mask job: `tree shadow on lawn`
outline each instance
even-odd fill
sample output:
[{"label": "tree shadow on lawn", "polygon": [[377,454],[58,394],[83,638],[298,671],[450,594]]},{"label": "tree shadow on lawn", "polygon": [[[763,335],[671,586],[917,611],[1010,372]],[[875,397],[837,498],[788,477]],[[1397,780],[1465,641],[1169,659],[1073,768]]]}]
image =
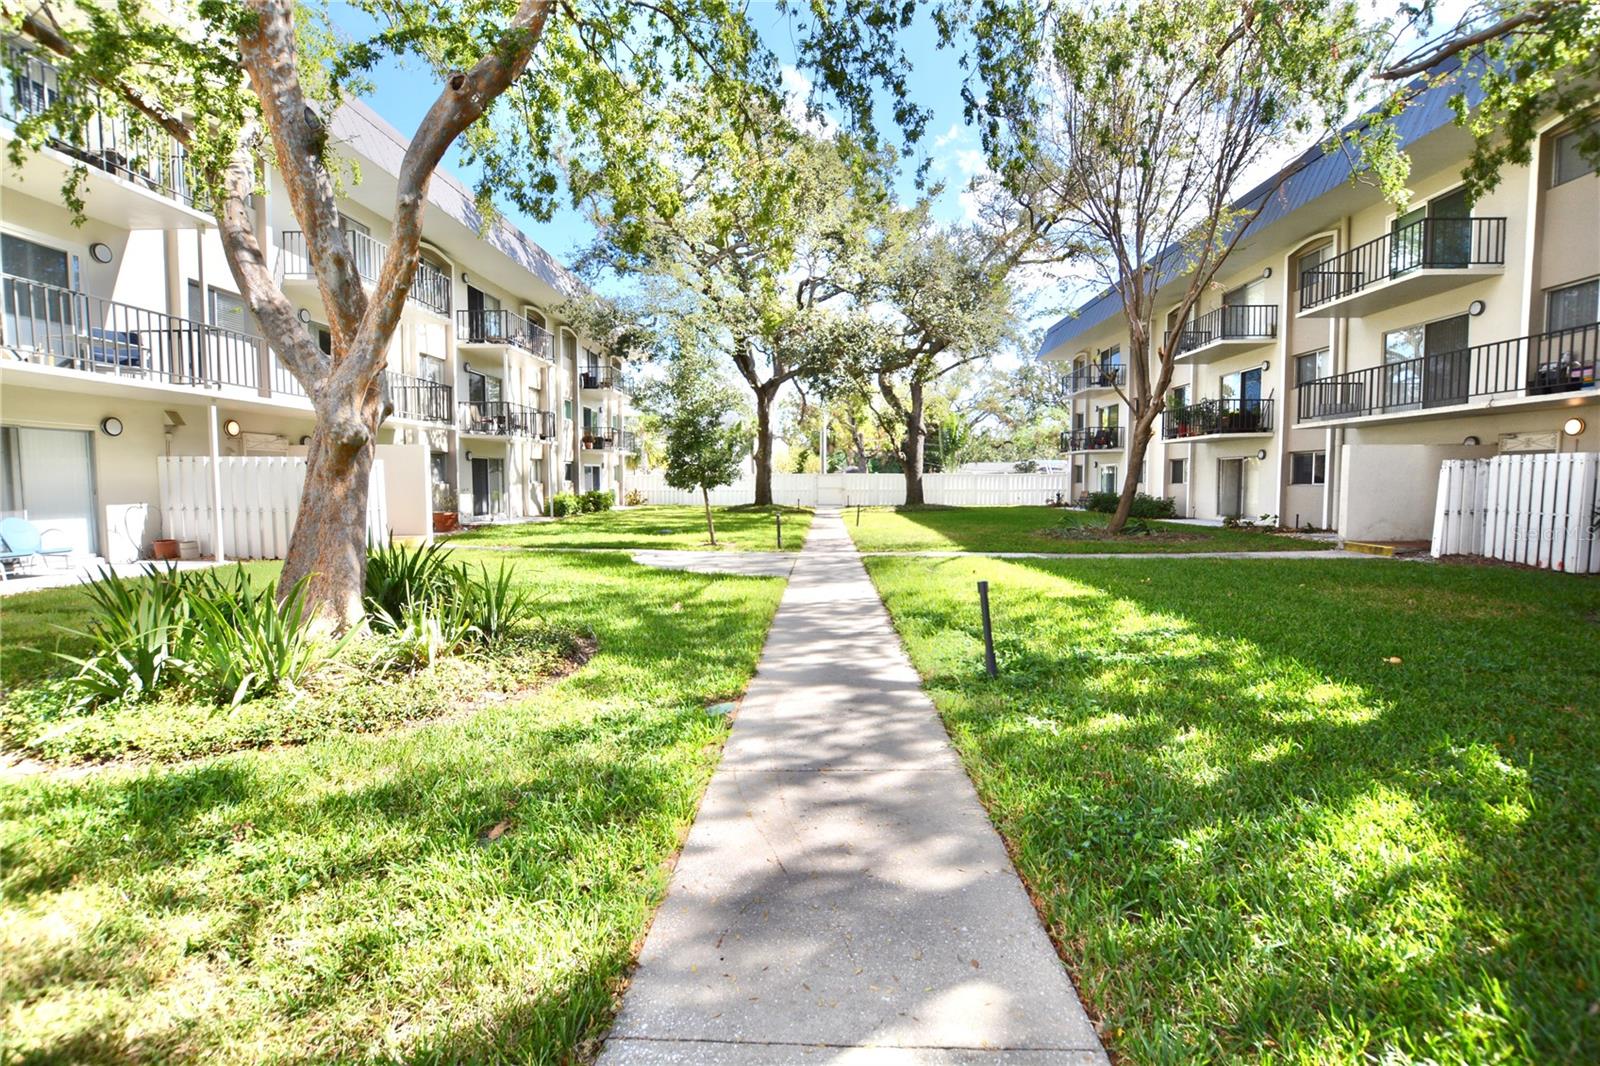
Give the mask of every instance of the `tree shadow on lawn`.
[{"label": "tree shadow on lawn", "polygon": [[[643,570],[623,559],[586,556],[582,615],[600,636],[600,653],[583,669],[531,698],[458,720],[385,734],[333,737],[302,748],[228,756],[208,763],[80,780],[31,782],[4,796],[6,899],[15,923],[5,968],[20,1062],[197,1061],[271,1045],[293,1058],[440,1061],[566,1061],[577,1042],[600,1035],[636,939],[669,878],[666,863],[709,775],[727,723],[704,714],[704,704],[751,673],[777,589],[751,601],[748,580]],[[555,562],[521,571],[524,579],[558,578],[569,569]]]},{"label": "tree shadow on lawn", "polygon": [[[1105,534],[1110,515],[1060,507],[962,507],[922,506],[887,509],[947,544],[928,546],[927,550],[954,550],[974,552],[1015,551],[1063,554],[1222,551],[1320,550],[1329,546],[1324,543],[1277,536],[1262,530],[1228,530],[1151,520],[1148,524],[1154,536]],[[1085,530],[1083,537],[1072,537],[1073,530]],[[874,550],[869,543],[862,550]],[[911,550],[894,547],[885,550]]]},{"label": "tree shadow on lawn", "polygon": [[[1381,1054],[1386,1047],[1446,1059],[1503,1053],[1569,1060],[1600,1051],[1600,1020],[1588,1008],[1600,995],[1600,779],[1592,584],[1560,576],[1344,562],[964,562],[937,569],[961,591],[938,600],[897,597],[891,569],[874,565],[902,626],[989,805],[1050,912],[1054,931],[1082,961],[1086,991],[1123,1035],[1111,1042],[1138,1061],[1194,1056]],[[968,575],[990,578],[1002,678],[981,677],[981,637]]]}]

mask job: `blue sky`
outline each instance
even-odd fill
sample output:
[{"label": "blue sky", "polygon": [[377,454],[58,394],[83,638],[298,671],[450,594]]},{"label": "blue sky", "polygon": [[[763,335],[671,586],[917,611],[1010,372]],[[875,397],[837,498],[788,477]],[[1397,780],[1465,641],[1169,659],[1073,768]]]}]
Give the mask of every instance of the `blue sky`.
[{"label": "blue sky", "polygon": [[[981,162],[977,135],[962,123],[961,74],[954,52],[938,50],[935,31],[928,18],[921,18],[903,40],[911,61],[909,84],[914,99],[932,112],[926,136],[915,151],[932,159],[927,180],[947,185],[935,207],[938,218],[955,221],[964,215],[960,192]],[[365,101],[405,135],[410,135],[437,94],[437,82],[423,64],[413,61],[403,66],[391,63],[373,77],[376,91]],[[580,213],[566,208],[548,222],[536,220],[500,204],[507,217],[560,259],[568,261],[593,234]],[[750,11],[760,33],[785,66],[785,84],[801,99],[810,83],[797,67],[790,25],[774,3],[754,3]],[[354,33],[362,17],[348,8],[335,7],[335,15]],[[899,191],[905,200],[917,195],[910,175],[916,161],[909,163]],[[451,152],[446,165],[470,182],[474,176]],[[882,129],[893,131],[892,117],[883,116]]]}]

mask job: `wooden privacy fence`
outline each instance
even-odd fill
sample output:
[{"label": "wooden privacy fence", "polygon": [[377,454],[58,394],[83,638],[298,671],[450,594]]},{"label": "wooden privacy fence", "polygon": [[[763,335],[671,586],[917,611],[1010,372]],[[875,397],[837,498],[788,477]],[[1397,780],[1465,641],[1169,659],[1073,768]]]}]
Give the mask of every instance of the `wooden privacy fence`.
[{"label": "wooden privacy fence", "polygon": [[[225,457],[220,459],[223,551],[231,559],[282,559],[285,554],[297,514],[306,475],[305,459],[292,457]],[[199,456],[158,458],[161,517],[164,538],[198,541],[201,555],[209,558],[214,554],[213,492],[210,457]],[[370,479],[367,515],[368,544],[388,543],[388,511],[382,460],[375,460]]]},{"label": "wooden privacy fence", "polygon": [[1431,552],[1434,557],[1446,555],[1477,555],[1541,568],[1577,573],[1600,573],[1600,538],[1597,534],[1600,502],[1600,453],[1514,454],[1479,460],[1446,460],[1441,466]]},{"label": "wooden privacy fence", "polygon": [[[1014,506],[1041,505],[1071,494],[1070,474],[954,473],[924,475],[925,502],[948,506]],[[905,483],[902,475],[886,473],[803,474],[773,474],[773,499],[778,504],[792,506],[893,506],[905,503]],[[701,504],[700,493],[667,487],[663,471],[625,471],[622,481],[623,496],[636,491],[650,504]],[[745,477],[731,485],[711,491],[710,502],[715,506],[736,506],[754,503],[754,478]]]}]

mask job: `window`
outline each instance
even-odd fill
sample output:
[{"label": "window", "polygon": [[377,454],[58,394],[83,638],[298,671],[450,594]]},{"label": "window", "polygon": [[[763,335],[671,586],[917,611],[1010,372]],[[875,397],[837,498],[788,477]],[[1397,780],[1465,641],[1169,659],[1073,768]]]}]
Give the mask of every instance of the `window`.
[{"label": "window", "polygon": [[1591,149],[1600,149],[1600,127],[1599,123],[1584,129],[1571,131],[1555,138],[1551,182],[1553,188],[1597,171],[1595,163],[1584,156],[1582,149],[1584,140],[1589,139]]},{"label": "window", "polygon": [[1319,350],[1295,356],[1295,384],[1303,384],[1330,376],[1331,372],[1331,356],[1328,349],[1324,348]]},{"label": "window", "polygon": [[71,289],[68,254],[7,233],[0,237],[0,266],[6,274],[62,289]]},{"label": "window", "polygon": [[1075,463],[1072,468],[1072,480],[1075,485],[1083,482],[1083,477],[1084,469],[1082,463]]},{"label": "window", "polygon": [[1436,406],[1465,401],[1470,368],[1470,354],[1468,350],[1468,315],[1460,315],[1384,333],[1384,404],[1389,409],[1419,405]]},{"label": "window", "polygon": [[1167,405],[1168,409],[1176,409],[1180,410],[1188,406],[1188,386],[1178,386],[1171,389]]},{"label": "window", "polygon": [[437,384],[443,384],[445,380],[445,361],[441,358],[420,354],[418,359],[419,377],[423,380]]},{"label": "window", "polygon": [[[212,287],[209,291],[209,315],[203,317],[209,324],[241,334],[255,336],[254,321],[242,296]],[[188,283],[189,314],[191,318],[198,321],[203,319],[200,306],[200,287],[198,281],[192,280]]]},{"label": "window", "polygon": [[1185,459],[1173,459],[1169,461],[1169,481],[1172,486],[1181,485],[1185,483]]},{"label": "window", "polygon": [[563,399],[563,418],[570,422],[572,418],[572,399]]},{"label": "window", "polygon": [[1301,254],[1296,263],[1296,280],[1303,304],[1321,302],[1325,297],[1324,287],[1332,283],[1329,277],[1314,273],[1332,256],[1332,244],[1326,244]]},{"label": "window", "polygon": [[1551,332],[1581,327],[1600,320],[1600,277],[1583,282],[1547,291],[1546,329]]},{"label": "window", "polygon": [[1325,452],[1293,452],[1291,456],[1291,484],[1304,485],[1320,485],[1325,483]]}]

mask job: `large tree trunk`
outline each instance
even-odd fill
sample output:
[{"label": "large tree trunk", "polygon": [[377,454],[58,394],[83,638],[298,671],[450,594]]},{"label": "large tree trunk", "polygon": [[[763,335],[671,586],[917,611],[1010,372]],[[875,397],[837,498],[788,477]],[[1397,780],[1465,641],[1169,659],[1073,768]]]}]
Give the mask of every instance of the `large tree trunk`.
[{"label": "large tree trunk", "polygon": [[755,457],[755,505],[760,506],[771,506],[773,502],[772,484],[773,436],[771,420],[771,408],[776,389],[764,386],[755,390],[756,407],[757,437]]},{"label": "large tree trunk", "polygon": [[905,410],[905,423],[902,450],[906,488],[906,505],[919,506],[925,503],[923,474],[925,461],[926,433],[924,422],[924,397],[922,384],[914,379],[908,388],[910,401]]},{"label": "large tree trunk", "polygon": [[1111,533],[1120,533],[1128,521],[1137,491],[1148,447],[1154,435],[1154,422],[1158,414],[1153,405],[1147,405],[1145,413],[1137,418],[1131,427],[1128,454],[1128,465],[1117,507],[1107,527]]}]

